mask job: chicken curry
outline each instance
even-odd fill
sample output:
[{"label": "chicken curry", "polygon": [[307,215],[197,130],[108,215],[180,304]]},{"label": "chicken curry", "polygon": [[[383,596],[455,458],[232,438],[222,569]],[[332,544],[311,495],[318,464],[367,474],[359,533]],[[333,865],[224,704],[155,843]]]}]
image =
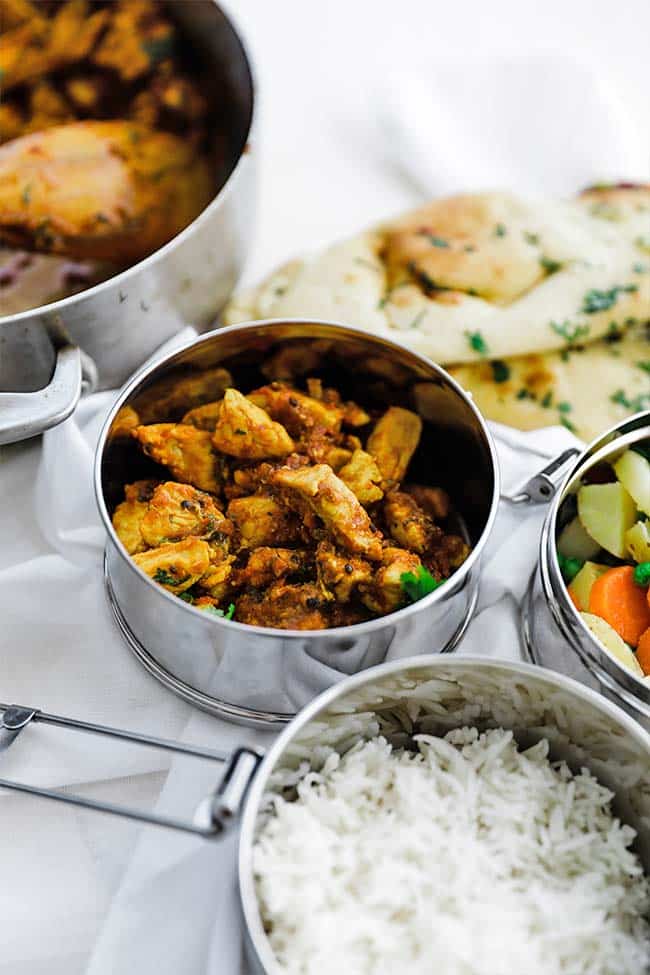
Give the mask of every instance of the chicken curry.
[{"label": "chicken curry", "polygon": [[[178,380],[161,393],[155,389],[119,411],[111,430],[112,438],[134,443],[159,466],[160,476],[126,483],[122,499],[113,512],[113,528],[136,565],[163,588],[201,611],[255,626],[307,630],[346,626],[391,613],[434,590],[462,564],[470,552],[467,541],[450,529],[451,500],[444,489],[410,481],[408,471],[422,435],[422,421],[416,413],[399,405],[377,410],[346,399],[314,376],[303,381],[273,381],[245,393],[235,387],[228,369],[217,367]],[[179,422],[156,422],[175,415]]]}]

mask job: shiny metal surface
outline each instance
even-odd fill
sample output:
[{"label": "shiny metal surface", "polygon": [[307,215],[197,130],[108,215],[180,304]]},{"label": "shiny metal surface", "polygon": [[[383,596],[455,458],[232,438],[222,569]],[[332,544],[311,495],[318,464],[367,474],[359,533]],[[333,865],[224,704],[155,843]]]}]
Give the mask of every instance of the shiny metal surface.
[{"label": "shiny metal surface", "polygon": [[222,763],[225,767],[219,783],[210,799],[210,814],[206,822],[152,813],[135,808],[96,800],[65,792],[0,778],[0,788],[54,801],[143,823],[207,837],[219,835],[231,827],[242,804],[249,784],[261,758],[260,754],[248,748],[237,748],[231,753],[198,747],[102,725],[46,713],[39,710],[16,705],[0,705],[0,754],[11,746],[18,736],[33,723],[57,726],[80,732],[112,738],[191,757]]},{"label": "shiny metal surface", "polygon": [[569,597],[561,575],[556,552],[556,537],[567,516],[567,510],[585,472],[596,464],[617,454],[631,444],[650,438],[650,412],[644,412],[616,425],[591,444],[579,458],[568,474],[561,489],[550,507],[542,532],[538,567],[531,580],[523,611],[524,640],[529,657],[533,662],[568,675],[599,691],[620,706],[650,732],[650,686],[643,684],[604,650],[587,628]]},{"label": "shiny metal surface", "polygon": [[[100,437],[96,455],[95,483],[98,505],[107,533],[106,570],[121,628],[142,661],[173,690],[202,707],[229,718],[257,724],[285,722],[316,695],[344,677],[380,663],[418,653],[451,650],[470,619],[476,598],[480,557],[494,520],[500,492],[495,451],[484,421],[465,393],[443,370],[401,346],[340,325],[317,322],[294,321],[253,323],[212,332],[135,376],[120,395]],[[122,497],[123,485],[149,473],[136,445],[111,442],[111,426],[118,410],[126,404],[137,406],[138,396],[153,384],[194,369],[225,363],[246,390],[263,381],[256,369],[279,346],[296,339],[330,342],[335,380],[350,398],[364,388],[363,401],[396,402],[416,408],[425,421],[416,479],[448,488],[466,525],[474,548],[466,563],[444,585],[424,599],[386,617],[348,627],[308,632],[255,627],[209,616],[166,592],[136,567],[113,531],[110,514]]]},{"label": "shiny metal surface", "polygon": [[[167,5],[197,53],[229,114],[223,123],[230,139],[217,175],[221,188],[209,206],[183,231],[151,256],[112,278],[67,299],[0,319],[0,391],[42,392],[51,379],[55,354],[52,345],[76,344],[97,364],[101,389],[117,386],[163,343],[189,323],[201,331],[209,327],[237,283],[251,239],[255,199],[253,141],[254,82],[249,57],[231,21],[214,0],[167,0]],[[35,422],[35,412],[27,401],[21,401],[23,426],[31,435],[64,418],[52,412],[47,421]],[[5,419],[0,403],[0,432]],[[40,413],[47,412],[41,402]]]},{"label": "shiny metal surface", "polygon": [[526,748],[543,738],[550,740],[552,760],[564,760],[575,772],[585,766],[615,793],[614,813],[638,831],[637,851],[646,869],[650,873],[650,736],[623,712],[602,697],[567,677],[527,664],[494,661],[483,658],[437,656],[388,664],[350,679],[321,695],[294,720],[266,755],[250,788],[243,818],[239,846],[239,884],[245,923],[247,957],[252,975],[280,975],[260,917],[253,874],[252,853],[257,829],[264,818],[268,797],[272,794],[270,779],[284,769],[291,771],[323,740],[323,725],[328,726],[327,739],[343,752],[361,738],[375,735],[372,718],[381,711],[393,715],[401,703],[414,704],[416,688],[422,687],[422,699],[439,706],[435,730],[427,723],[427,733],[445,734],[450,729],[468,724],[467,705],[480,705],[480,712],[472,711],[471,724],[480,728],[497,726],[513,730],[516,741]]}]

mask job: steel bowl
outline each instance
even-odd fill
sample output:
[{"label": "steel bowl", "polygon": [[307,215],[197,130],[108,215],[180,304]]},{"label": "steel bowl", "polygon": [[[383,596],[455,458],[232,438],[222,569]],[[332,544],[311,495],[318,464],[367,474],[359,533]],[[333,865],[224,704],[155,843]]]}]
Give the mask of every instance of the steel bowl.
[{"label": "steel bowl", "polygon": [[[476,601],[480,558],[494,521],[499,495],[499,476],[493,443],[484,421],[466,393],[440,367],[401,346],[357,330],[324,322],[291,320],[250,323],[213,331],[136,375],[122,391],[105,424],[96,452],[95,483],[98,505],[108,536],[105,560],[106,584],[114,614],[127,642],[145,666],[168,687],[192,703],[215,714],[258,724],[285,722],[318,693],[345,676],[391,659],[435,649],[446,653],[454,648],[469,622]],[[424,599],[387,616],[351,626],[317,631],[297,631],[257,627],[208,616],[165,591],[134,565],[111,525],[111,513],[123,497],[123,485],[140,477],[161,476],[161,468],[151,469],[134,443],[116,440],[112,435],[116,414],[126,405],[135,405],[147,390],[195,370],[225,364],[233,373],[235,384],[248,391],[266,380],[258,369],[275,351],[300,341],[302,357],[316,343],[327,343],[329,349],[319,370],[347,396],[381,406],[398,403],[416,410],[424,420],[423,437],[411,466],[418,481],[444,486],[450,493],[460,515],[459,527],[474,548],[467,560],[446,583]]]},{"label": "steel bowl", "polygon": [[231,19],[214,0],[165,0],[166,5],[188,40],[220,97],[226,141],[214,180],[221,187],[212,201],[192,223],[152,255],[113,277],[66,299],[0,318],[0,444],[14,442],[39,433],[66,418],[75,409],[82,387],[117,387],[163,343],[189,323],[200,331],[208,328],[236,285],[252,235],[255,188],[252,134],[255,94],[250,58]]},{"label": "steel bowl", "polygon": [[[252,975],[281,975],[264,928],[255,886],[253,850],[257,832],[268,815],[269,800],[289,774],[307,771],[305,765],[320,768],[324,759],[324,745],[342,753],[358,741],[376,736],[380,719],[394,728],[395,744],[404,745],[405,738],[420,731],[441,736],[453,728],[469,725],[483,729],[497,726],[513,730],[516,741],[525,749],[543,738],[550,740],[552,760],[565,760],[575,773],[585,766],[615,794],[614,813],[637,831],[636,851],[650,874],[650,737],[635,722],[601,696],[562,675],[525,664],[502,662],[470,657],[430,657],[385,665],[350,679],[322,694],[291,723],[267,754],[252,781],[244,812],[239,847],[239,885],[245,923],[246,951]],[[421,712],[412,729],[408,720],[399,721],[400,706],[412,716],[415,702],[421,702]]]},{"label": "steel bowl", "polygon": [[650,411],[633,416],[618,424],[591,443],[575,462],[551,504],[542,530],[538,566],[533,576],[523,608],[523,628],[526,650],[531,661],[570,676],[603,693],[650,731],[650,686],[637,679],[604,648],[588,629],[570,598],[562,577],[557,557],[556,539],[575,503],[573,498],[585,473],[591,468],[605,460],[613,459],[630,445],[650,438]]}]

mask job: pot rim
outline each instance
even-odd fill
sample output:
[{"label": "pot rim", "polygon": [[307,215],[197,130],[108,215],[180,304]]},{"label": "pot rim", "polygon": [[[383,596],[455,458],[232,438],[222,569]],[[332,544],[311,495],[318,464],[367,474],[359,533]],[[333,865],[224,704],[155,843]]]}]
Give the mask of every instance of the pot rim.
[{"label": "pot rim", "polygon": [[95,452],[94,471],[94,485],[96,501],[105,531],[132,572],[156,590],[161,597],[172,601],[179,610],[206,619],[206,614],[158,586],[132,560],[114,530],[105,502],[102,485],[102,465],[110,426],[119,410],[143,381],[172,362],[174,358],[188,349],[211,343],[216,336],[249,331],[255,332],[268,325],[305,325],[345,332],[352,337],[399,349],[442,378],[454,391],[474,415],[484,439],[492,467],[493,489],[489,513],[477,543],[464,563],[448,580],[427,596],[396,611],[365,622],[319,630],[302,630],[255,626],[215,616],[209,616],[211,624],[235,629],[246,634],[280,638],[286,640],[327,640],[333,636],[345,638],[387,627],[426,609],[459,590],[480,558],[495,521],[500,497],[500,470],[494,442],[485,420],[473,401],[461,387],[441,366],[413,351],[405,345],[341,323],[309,318],[279,318],[247,322],[214,329],[188,341],[165,356],[142,366],[122,388],[102,427]]},{"label": "pot rim", "polygon": [[118,286],[141,272],[146,272],[169,255],[176,247],[181,246],[195,232],[196,228],[205,223],[230,195],[249,154],[251,137],[257,126],[257,78],[249,47],[228,2],[221,0],[210,0],[224,16],[236,37],[250,78],[251,96],[251,112],[245,137],[235,163],[226,180],[210,201],[192,221],[163,245],[143,259],[108,278],[73,295],[12,314],[0,315],[0,326],[19,324],[37,316],[59,314],[85,301],[99,296],[114,286]]},{"label": "pot rim", "polygon": [[[595,453],[599,454],[597,462],[627,445],[618,441],[625,434],[639,433],[650,438],[650,409],[626,418],[613,425],[586,446],[564,478],[553,499],[542,528],[539,553],[539,569],[544,595],[552,615],[567,640],[576,653],[575,641],[579,635],[592,651],[588,661],[597,679],[600,668],[594,661],[601,657],[609,665],[604,668],[610,680],[615,682],[617,691],[626,702],[650,716],[650,686],[647,686],[612,655],[607,653],[585,624],[578,609],[569,597],[567,587],[562,577],[555,542],[557,535],[557,521],[560,509],[569,494],[569,489],[576,478],[589,468]],[[631,680],[634,690],[627,686]]]},{"label": "pot rim", "polygon": [[472,655],[446,656],[436,654],[411,657],[382,664],[348,677],[324,691],[302,709],[280,734],[264,757],[254,777],[247,796],[241,822],[238,856],[238,885],[246,932],[267,975],[280,975],[278,964],[262,925],[253,876],[252,856],[254,831],[261,801],[270,773],[287,746],[297,733],[322,710],[326,709],[338,698],[366,684],[402,671],[442,667],[451,668],[492,669],[531,677],[567,691],[609,717],[646,750],[650,759],[650,734],[637,722],[617,705],[599,693],[576,680],[559,672],[526,662]]}]

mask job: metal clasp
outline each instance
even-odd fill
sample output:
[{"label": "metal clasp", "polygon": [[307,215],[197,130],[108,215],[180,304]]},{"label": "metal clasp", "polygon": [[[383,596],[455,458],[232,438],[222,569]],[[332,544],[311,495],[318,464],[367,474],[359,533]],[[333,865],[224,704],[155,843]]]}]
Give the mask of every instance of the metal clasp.
[{"label": "metal clasp", "polygon": [[7,750],[19,735],[34,721],[94,734],[225,764],[223,775],[211,798],[209,824],[201,825],[193,820],[154,814],[131,807],[97,801],[80,796],[12,781],[0,778],[0,787],[52,800],[149,824],[205,836],[214,836],[222,833],[235,823],[251,781],[262,758],[262,753],[250,748],[241,747],[230,753],[183,744],[166,739],[143,735],[112,727],[85,722],[51,714],[21,706],[0,704],[0,752]]},{"label": "metal clasp", "polygon": [[534,476],[528,480],[519,488],[510,494],[502,493],[500,497],[514,504],[529,503],[537,504],[550,502],[563,478],[566,468],[571,460],[582,452],[577,448],[568,448],[552,460]]}]

